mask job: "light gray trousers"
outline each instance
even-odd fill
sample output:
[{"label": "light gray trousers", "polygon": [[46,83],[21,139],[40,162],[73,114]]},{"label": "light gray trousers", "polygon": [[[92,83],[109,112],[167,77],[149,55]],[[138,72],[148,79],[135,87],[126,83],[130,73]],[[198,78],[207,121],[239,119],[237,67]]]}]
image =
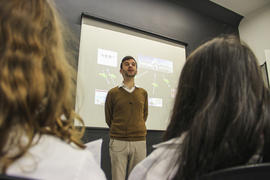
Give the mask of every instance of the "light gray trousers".
[{"label": "light gray trousers", "polygon": [[112,180],[125,180],[126,174],[127,169],[128,170],[128,174],[127,175],[129,175],[131,171],[136,165],[137,164],[146,157],[146,141],[125,141],[113,139],[110,139],[109,148],[111,162]]}]

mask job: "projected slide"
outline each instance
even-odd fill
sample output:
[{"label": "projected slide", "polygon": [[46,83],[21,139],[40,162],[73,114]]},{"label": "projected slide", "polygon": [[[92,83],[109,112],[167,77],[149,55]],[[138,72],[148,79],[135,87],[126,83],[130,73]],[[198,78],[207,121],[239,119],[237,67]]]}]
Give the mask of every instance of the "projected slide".
[{"label": "projected slide", "polygon": [[82,21],[79,60],[77,85],[76,112],[80,114],[85,122],[86,126],[95,127],[106,127],[104,111],[104,105],[107,93],[112,88],[119,85],[122,81],[122,77],[120,73],[120,67],[121,59],[127,55],[131,55],[136,59],[138,67],[138,72],[135,78],[135,84],[145,89],[148,93],[149,114],[146,125],[147,129],[158,130],[165,130],[167,126],[175,96],[179,77],[182,68],[185,61],[185,47],[181,45],[169,42],[141,34],[115,26],[110,25],[97,21],[83,17]]}]

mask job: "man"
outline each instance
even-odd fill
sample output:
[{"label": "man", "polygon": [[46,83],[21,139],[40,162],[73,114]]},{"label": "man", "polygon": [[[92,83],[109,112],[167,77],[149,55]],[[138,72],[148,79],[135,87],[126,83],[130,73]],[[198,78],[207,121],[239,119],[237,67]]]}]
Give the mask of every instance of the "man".
[{"label": "man", "polygon": [[122,59],[120,66],[120,72],[123,77],[123,82],[118,86],[111,89],[108,93],[106,98],[105,107],[105,112],[106,122],[110,129],[110,139],[109,148],[111,160],[112,180],[124,180],[126,176],[126,170],[128,170],[128,175],[135,165],[139,162],[146,157],[146,129],[145,122],[147,118],[148,112],[148,96],[146,91],[142,88],[135,86],[134,79],[137,73],[137,63],[132,56],[127,56]]}]

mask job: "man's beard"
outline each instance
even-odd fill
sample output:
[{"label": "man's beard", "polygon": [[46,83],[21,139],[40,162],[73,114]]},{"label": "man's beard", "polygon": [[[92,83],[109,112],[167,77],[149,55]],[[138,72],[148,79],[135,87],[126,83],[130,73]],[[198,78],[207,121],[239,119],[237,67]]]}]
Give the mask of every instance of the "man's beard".
[{"label": "man's beard", "polygon": [[132,78],[136,76],[137,72],[138,71],[134,71],[134,74],[129,74],[128,71],[123,70],[126,77]]}]

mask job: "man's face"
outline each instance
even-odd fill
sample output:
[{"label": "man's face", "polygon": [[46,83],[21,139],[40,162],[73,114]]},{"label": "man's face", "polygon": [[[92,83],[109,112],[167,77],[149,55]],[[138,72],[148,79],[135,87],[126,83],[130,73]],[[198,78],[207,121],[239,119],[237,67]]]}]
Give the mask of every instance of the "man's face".
[{"label": "man's face", "polygon": [[124,78],[125,77],[135,77],[135,76],[137,73],[137,68],[136,63],[134,59],[129,59],[125,61],[122,64],[122,69],[120,69],[120,71]]}]

